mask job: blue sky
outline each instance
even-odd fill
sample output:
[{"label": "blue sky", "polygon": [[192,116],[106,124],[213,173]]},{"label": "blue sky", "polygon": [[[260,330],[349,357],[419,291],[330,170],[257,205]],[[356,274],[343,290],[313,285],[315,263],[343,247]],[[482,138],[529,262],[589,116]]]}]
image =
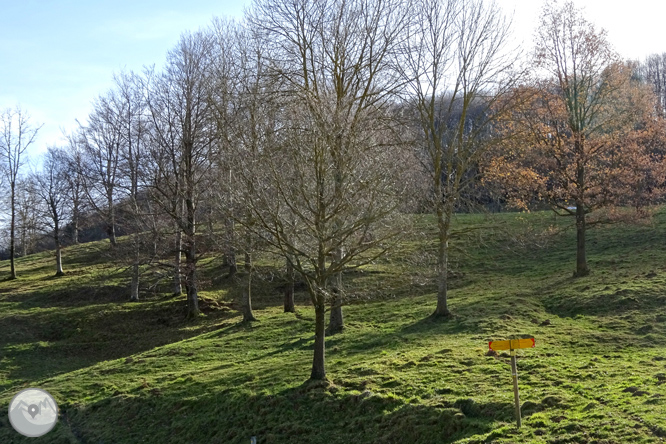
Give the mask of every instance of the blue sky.
[{"label": "blue sky", "polygon": [[[174,46],[182,32],[207,26],[214,16],[241,17],[243,7],[250,4],[250,0],[231,1],[221,0],[0,0],[0,109],[20,105],[31,114],[34,122],[44,124],[32,154],[44,151],[47,145],[58,144],[63,129],[68,132],[76,127],[75,119],[85,121],[92,100],[112,87],[113,74],[123,69],[139,71],[146,65],[161,65],[168,50]],[[663,30],[662,21],[666,7],[653,0],[635,0],[619,3],[613,8],[607,0],[575,0],[576,4],[585,8],[587,18],[609,31],[609,38],[624,57],[643,59],[647,54],[666,52],[666,40],[662,36]],[[515,12],[514,25],[517,38],[529,44],[543,0],[497,0],[508,13]]]},{"label": "blue sky", "polygon": [[58,143],[62,133],[61,127],[68,131],[76,127],[75,119],[86,120],[92,99],[111,88],[114,73],[123,69],[141,71],[144,65],[162,65],[167,51],[174,46],[182,32],[207,26],[214,16],[241,17],[244,5],[250,1],[191,0],[181,1],[165,0],[0,0],[0,110],[20,104],[32,117],[33,122],[44,124],[34,151],[45,151],[46,145]]}]

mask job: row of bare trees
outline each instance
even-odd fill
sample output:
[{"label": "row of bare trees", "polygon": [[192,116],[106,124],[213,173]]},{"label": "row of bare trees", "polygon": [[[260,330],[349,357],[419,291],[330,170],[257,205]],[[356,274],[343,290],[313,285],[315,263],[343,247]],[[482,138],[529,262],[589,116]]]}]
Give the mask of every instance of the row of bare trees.
[{"label": "row of bare trees", "polygon": [[[326,312],[330,334],[343,329],[344,271],[368,264],[388,251],[408,228],[407,203],[426,200],[436,215],[438,235],[436,316],[451,316],[448,301],[449,249],[455,234],[452,215],[482,201],[478,193],[493,193],[520,207],[542,200],[563,214],[575,216],[578,238],[577,275],[586,275],[585,230],[596,210],[615,205],[645,206],[659,197],[662,184],[663,101],[656,103],[648,84],[661,85],[649,59],[644,68],[622,62],[610,48],[603,33],[594,29],[571,4],[550,3],[544,10],[535,53],[527,70],[522,53],[509,45],[509,23],[494,3],[480,0],[255,0],[242,22],[216,19],[209,28],[185,34],[168,54],[164,69],[117,75],[114,88],[94,100],[92,111],[64,147],[48,149],[41,172],[30,180],[56,247],[57,275],[62,274],[61,246],[63,224],[71,225],[75,243],[83,216],[94,212],[104,225],[111,247],[131,271],[130,300],[139,300],[140,281],[147,270],[160,269],[173,283],[173,294],[180,294],[184,282],[188,317],[199,315],[198,263],[206,254],[222,255],[239,289],[244,320],[252,321],[252,282],[257,252],[271,253],[286,265],[285,311],[294,311],[294,280],[303,281],[315,310],[315,341],[311,378],[325,379]],[[10,112],[4,114],[3,160],[12,194],[11,251],[13,277],[15,187],[24,152],[38,132],[24,118],[17,142]],[[128,242],[117,241],[119,219]],[[243,256],[243,273],[237,273],[237,255]],[[641,71],[650,82],[639,81]]]}]

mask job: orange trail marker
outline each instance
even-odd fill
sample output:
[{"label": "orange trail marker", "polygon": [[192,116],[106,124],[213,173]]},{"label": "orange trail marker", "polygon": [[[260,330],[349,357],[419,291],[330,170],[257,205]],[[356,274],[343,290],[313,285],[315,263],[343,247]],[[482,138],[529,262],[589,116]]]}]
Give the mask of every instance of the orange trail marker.
[{"label": "orange trail marker", "polygon": [[521,428],[521,421],[520,400],[519,396],[517,375],[516,354],[516,349],[525,348],[531,348],[535,347],[535,338],[528,338],[526,339],[516,339],[500,341],[493,341],[489,342],[489,349],[496,351],[505,350],[510,350],[511,360],[511,367],[514,390],[516,419],[517,421],[517,427]]}]

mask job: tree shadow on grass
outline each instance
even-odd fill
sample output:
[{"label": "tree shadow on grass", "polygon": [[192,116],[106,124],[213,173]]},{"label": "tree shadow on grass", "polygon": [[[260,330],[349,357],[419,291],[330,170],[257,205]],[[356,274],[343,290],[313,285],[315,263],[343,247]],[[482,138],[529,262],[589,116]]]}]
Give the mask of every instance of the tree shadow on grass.
[{"label": "tree shadow on grass", "polygon": [[471,334],[477,332],[477,323],[473,320],[466,320],[462,318],[442,319],[429,317],[407,324],[395,330],[380,330],[357,336],[353,339],[342,334],[327,338],[327,348],[338,346],[347,353],[362,353],[372,350],[385,350],[401,348],[412,342],[414,338],[422,339],[429,336],[445,336],[466,333]]},{"label": "tree shadow on grass", "polygon": [[[138,387],[134,392],[118,394],[87,405],[73,400],[60,400],[61,420],[47,441],[39,438],[29,442],[62,442],[74,435],[81,442],[92,442],[181,444],[185,442],[228,443],[244,443],[254,436],[258,443],[321,443],[331,444],[356,442],[385,443],[452,443],[468,437],[488,434],[500,421],[511,420],[511,404],[445,401],[442,405],[412,404],[403,399],[378,393],[356,394],[342,391],[327,382],[308,382],[291,388],[275,391],[268,387],[255,393],[235,388],[226,377],[206,383],[183,382],[164,388]],[[0,439],[7,441],[10,429],[0,426]],[[28,442],[17,438],[16,443]]]},{"label": "tree shadow on grass", "polygon": [[[19,309],[64,307],[77,307],[113,303],[123,303],[129,301],[129,290],[126,286],[110,285],[102,285],[98,286],[80,286],[73,289],[41,289],[32,291],[28,293],[16,293],[8,295],[2,298],[2,302],[17,303]],[[62,277],[50,277],[46,279],[55,280],[62,279]]]},{"label": "tree shadow on grass", "polygon": [[6,361],[8,371],[6,384],[0,383],[0,389],[14,385],[18,381],[36,381],[90,366],[105,360],[118,359],[217,330],[221,324],[237,315],[227,310],[213,310],[208,312],[206,318],[194,322],[185,320],[183,301],[174,300],[157,305],[147,304],[128,310],[111,308],[101,312],[98,307],[81,307],[75,312],[68,310],[46,312],[40,311],[23,315],[19,318],[11,317],[0,319],[0,329],[11,333],[4,335],[0,342],[2,356]]},{"label": "tree shadow on grass", "polygon": [[616,315],[633,311],[647,313],[652,313],[666,305],[666,297],[660,288],[648,289],[644,288],[634,289],[611,288],[611,285],[593,292],[565,289],[549,297],[543,302],[547,311],[562,317],[571,317],[577,315],[600,316]]}]

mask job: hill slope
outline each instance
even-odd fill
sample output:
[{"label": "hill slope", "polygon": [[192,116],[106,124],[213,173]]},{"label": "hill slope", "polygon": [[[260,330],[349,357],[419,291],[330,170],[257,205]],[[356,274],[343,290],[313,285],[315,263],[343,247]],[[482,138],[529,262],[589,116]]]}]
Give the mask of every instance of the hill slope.
[{"label": "hill slope", "polygon": [[[212,283],[203,291],[205,316],[189,323],[183,319],[185,300],[146,292],[141,303],[127,304],[128,290],[122,268],[109,263],[104,254],[109,245],[103,242],[68,248],[63,255],[67,276],[54,280],[50,252],[17,260],[20,280],[0,282],[0,399],[5,409],[0,418],[0,443],[248,443],[253,435],[262,443],[371,443],[590,442],[604,443],[658,442],[666,436],[666,253],[662,244],[666,234],[666,215],[660,213],[652,226],[612,226],[589,232],[590,277],[572,279],[575,245],[573,232],[531,237],[529,227],[563,223],[545,214],[498,216],[493,223],[503,229],[458,242],[465,253],[459,255],[450,302],[456,318],[441,322],[428,318],[435,305],[434,287],[429,279],[431,238],[412,238],[390,257],[347,277],[354,303],[345,308],[346,330],[327,339],[328,383],[304,383],[309,375],[312,355],[314,314],[304,294],[298,294],[298,315],[282,313],[276,283],[262,282],[256,297],[258,323],[242,324],[229,299],[230,287],[214,257],[204,264],[204,277]],[[6,408],[14,394],[27,385],[45,388],[57,399],[62,417],[53,431],[40,439],[21,438],[9,425]],[[536,336],[536,348],[519,351],[518,369],[524,420],[522,429],[515,429],[509,354],[488,355],[487,341],[518,336]],[[459,225],[478,223],[479,216],[460,216]],[[427,220],[419,227],[429,235]]]}]

